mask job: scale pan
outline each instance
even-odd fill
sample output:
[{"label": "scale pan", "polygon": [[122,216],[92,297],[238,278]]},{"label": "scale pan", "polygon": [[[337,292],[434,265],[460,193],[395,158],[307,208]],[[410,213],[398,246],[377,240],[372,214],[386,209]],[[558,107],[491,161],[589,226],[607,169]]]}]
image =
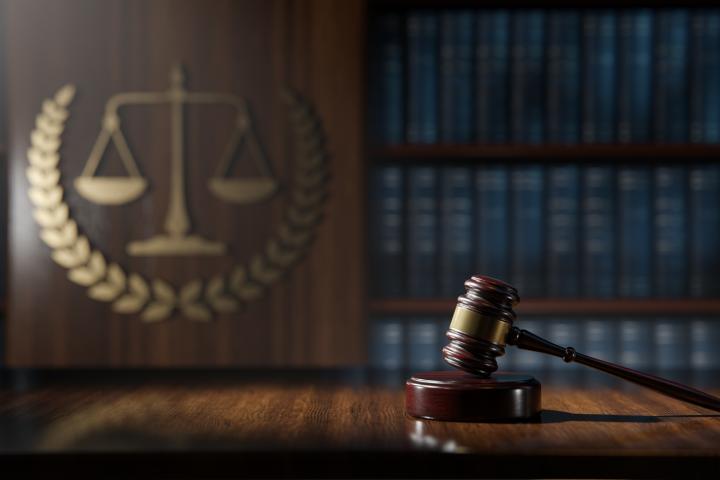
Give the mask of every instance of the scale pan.
[{"label": "scale pan", "polygon": [[258,178],[217,178],[209,180],[208,185],[213,194],[222,199],[229,202],[241,204],[250,204],[265,200],[272,196],[277,191],[277,183],[274,179],[257,177]]},{"label": "scale pan", "polygon": [[84,177],[82,176],[75,179],[74,184],[76,189],[81,196],[94,203],[106,205],[118,205],[127,203],[140,197],[147,188],[147,181],[139,177]]}]

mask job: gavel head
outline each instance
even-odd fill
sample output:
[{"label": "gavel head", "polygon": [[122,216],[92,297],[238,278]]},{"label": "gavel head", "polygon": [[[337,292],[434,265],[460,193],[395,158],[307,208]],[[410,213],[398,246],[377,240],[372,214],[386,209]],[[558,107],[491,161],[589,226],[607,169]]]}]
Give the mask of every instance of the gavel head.
[{"label": "gavel head", "polygon": [[516,317],[513,308],[519,301],[517,289],[499,280],[484,276],[473,276],[464,283],[466,292],[459,297],[449,329],[446,334],[450,342],[442,351],[444,361],[454,367],[479,376],[487,377],[498,368],[496,357],[504,355],[506,338]]}]

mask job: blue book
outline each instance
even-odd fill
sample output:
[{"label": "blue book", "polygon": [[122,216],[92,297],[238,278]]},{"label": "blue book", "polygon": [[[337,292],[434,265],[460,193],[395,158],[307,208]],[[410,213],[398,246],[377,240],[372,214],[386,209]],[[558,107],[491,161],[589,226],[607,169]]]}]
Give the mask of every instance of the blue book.
[{"label": "blue book", "polygon": [[396,370],[404,367],[404,330],[402,321],[396,318],[383,318],[373,321],[370,349],[370,363],[373,368],[385,370]]},{"label": "blue book", "polygon": [[578,297],[580,293],[579,264],[579,205],[580,201],[579,194],[580,188],[579,169],[576,165],[550,166],[548,177],[548,198],[547,265],[548,271],[547,294],[552,297]]},{"label": "blue book", "polygon": [[640,10],[625,10],[620,15],[619,44],[620,58],[620,73],[618,94],[619,98],[618,117],[618,141],[622,143],[645,143],[650,140],[652,107],[651,100],[653,71],[652,64],[653,14],[652,10],[642,9]]},{"label": "blue book", "polygon": [[478,14],[476,34],[476,63],[477,67],[476,76],[476,140],[481,143],[503,143],[508,141],[509,136],[508,132],[509,92],[508,84],[510,67],[509,40],[510,24],[510,13],[506,10],[486,10]]},{"label": "blue book", "polygon": [[509,215],[509,176],[507,167],[496,165],[487,165],[478,167],[476,176],[477,216],[475,223],[477,244],[477,265],[479,269],[478,273],[509,281],[510,274],[509,261],[510,226]]},{"label": "blue book", "polygon": [[583,346],[582,352],[590,356],[603,360],[613,362],[617,362],[617,343],[618,343],[616,322],[612,319],[600,318],[591,318],[586,320],[583,328],[584,332]]},{"label": "blue book", "polygon": [[411,370],[416,371],[418,370],[423,371],[436,370],[442,360],[441,350],[444,345],[443,342],[444,337],[436,320],[431,318],[417,318],[410,321],[413,322],[408,325],[408,365]]},{"label": "blue book", "polygon": [[[577,318],[564,318],[560,317],[549,320],[546,326],[547,338],[551,342],[564,347],[572,347],[581,352],[585,350],[582,344],[582,338],[581,325]],[[549,370],[556,372],[565,372],[568,370],[574,370],[578,368],[577,364],[566,362],[559,358],[554,357],[549,359]]]},{"label": "blue book", "polygon": [[689,264],[690,270],[690,294],[694,297],[715,297],[720,296],[720,243],[720,190],[720,166],[713,164],[692,167],[690,171],[690,246],[689,250],[690,258]]},{"label": "blue book", "polygon": [[[547,368],[549,361],[555,360],[562,361],[558,359],[554,359],[544,354],[532,351],[520,349],[516,347],[510,346],[506,348],[507,363],[513,366],[511,367],[519,372],[538,372]],[[534,334],[542,337],[546,336],[548,332],[546,328],[548,320],[542,317],[533,317],[527,316],[518,321],[515,326],[521,329],[527,330]]]},{"label": "blue book", "polygon": [[474,273],[473,268],[473,178],[472,171],[468,168],[456,167],[443,169],[441,181],[441,212],[440,239],[441,243],[440,258],[440,294],[445,297],[455,297],[464,291],[463,286],[465,280]]},{"label": "blue book", "polygon": [[548,17],[547,62],[547,120],[546,139],[547,143],[564,144],[571,144],[578,143],[580,138],[580,79],[581,75],[580,48],[580,16],[578,12],[565,10],[551,12]]},{"label": "blue book", "polygon": [[583,70],[583,121],[582,134],[584,143],[611,143],[615,142],[616,118],[616,94],[617,90],[616,73],[617,68],[616,41],[616,14],[608,10],[590,11],[583,17],[583,47],[585,60]]},{"label": "blue book", "polygon": [[667,143],[684,143],[689,140],[688,117],[688,76],[689,18],[688,11],[684,9],[673,9],[657,11],[657,34],[655,89],[654,93],[655,103],[655,114],[654,137],[656,141]]},{"label": "blue book", "polygon": [[536,165],[516,167],[512,173],[512,203],[514,210],[512,216],[512,284],[526,297],[540,297],[545,294],[544,261],[544,219],[543,213],[544,171],[542,166]]},{"label": "blue book", "polygon": [[378,39],[378,49],[377,72],[374,72],[377,78],[374,82],[377,86],[375,111],[379,113],[375,121],[377,130],[376,135],[380,142],[387,144],[400,144],[404,142],[405,134],[405,97],[404,93],[405,77],[404,71],[402,18],[399,14],[386,14],[379,17],[377,21]]},{"label": "blue book", "polygon": [[654,322],[654,343],[655,351],[654,353],[655,363],[654,367],[661,372],[676,372],[680,370],[687,370],[690,366],[687,332],[688,331],[686,319],[670,318],[657,318]]},{"label": "blue book", "polygon": [[641,370],[650,368],[653,364],[652,326],[649,320],[630,317],[621,319],[619,327],[620,329],[620,363],[627,367]]},{"label": "blue book", "polygon": [[582,287],[584,296],[595,298],[609,298],[616,295],[616,251],[615,244],[616,240],[615,203],[615,173],[613,168],[604,166],[589,166],[583,172],[583,199],[582,229],[584,233],[582,241],[582,270],[583,274]]},{"label": "blue book", "polygon": [[438,199],[438,190],[436,178],[436,170],[431,167],[417,167],[408,172],[408,218],[407,249],[408,253],[407,264],[408,294],[413,297],[432,297],[438,295],[438,272],[436,263],[438,251],[437,207]]},{"label": "blue book", "polygon": [[376,296],[385,297],[400,297],[405,294],[404,283],[404,185],[403,172],[400,167],[381,167],[372,171],[371,196],[373,227],[375,241],[372,242],[373,272],[373,282],[371,289]]},{"label": "blue book", "polygon": [[407,17],[408,91],[408,98],[407,141],[411,143],[436,143],[438,138],[438,67],[438,20],[436,14],[425,12],[411,12]]},{"label": "blue book", "polygon": [[706,50],[705,21],[705,10],[696,10],[691,14],[690,23],[690,46],[689,69],[688,82],[689,80],[689,102],[690,106],[689,117],[689,133],[690,141],[694,143],[702,143],[704,140],[704,116],[705,106],[704,101],[705,97],[704,93],[705,87],[705,74],[704,70]]},{"label": "blue book", "polygon": [[704,95],[703,101],[704,109],[702,134],[704,143],[720,143],[720,11],[713,9],[705,12],[704,51],[702,55],[704,63],[703,67],[704,85],[703,91]]},{"label": "blue book", "polygon": [[687,249],[686,194],[686,170],[682,167],[656,167],[655,172],[654,198],[655,204],[654,230],[655,277],[655,295],[661,297],[683,297],[687,295],[688,289],[686,249]]},{"label": "blue book", "polygon": [[689,345],[692,346],[690,356],[690,368],[695,371],[716,371],[720,363],[720,322],[715,318],[699,317],[692,320],[690,324],[690,332]]},{"label": "blue book", "polygon": [[543,10],[519,10],[513,17],[511,81],[511,120],[513,141],[519,143],[540,144],[544,139],[544,116],[545,90],[544,47],[545,30],[544,25],[545,16]]},{"label": "blue book", "polygon": [[651,283],[652,251],[651,235],[652,231],[652,213],[650,171],[645,167],[622,167],[619,172],[618,178],[619,186],[620,254],[619,295],[623,297],[649,297],[652,293]]},{"label": "blue book", "polygon": [[471,11],[451,11],[444,12],[441,16],[440,73],[441,108],[440,113],[440,129],[441,141],[449,143],[468,143],[472,140],[473,127],[472,123],[473,105],[472,99],[473,87],[472,77],[473,67],[473,52],[475,17]]}]

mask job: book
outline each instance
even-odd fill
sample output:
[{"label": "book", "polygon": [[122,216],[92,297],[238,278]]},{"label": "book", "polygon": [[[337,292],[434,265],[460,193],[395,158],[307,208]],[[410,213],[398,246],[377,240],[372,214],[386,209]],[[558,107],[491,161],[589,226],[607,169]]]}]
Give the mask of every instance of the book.
[{"label": "book", "polygon": [[690,295],[694,297],[716,297],[720,295],[720,252],[717,247],[720,243],[720,194],[720,166],[713,164],[691,166],[690,172],[690,231],[689,236],[690,240],[689,255]]},{"label": "book", "polygon": [[440,137],[443,142],[452,143],[468,143],[472,140],[473,129],[472,120],[473,112],[472,108],[473,86],[472,78],[473,66],[473,48],[475,17],[471,11],[465,10],[457,11],[449,10],[441,13],[440,78]]},{"label": "book", "polygon": [[621,319],[619,327],[620,329],[620,363],[629,368],[641,370],[646,369],[652,366],[654,360],[653,355],[652,326],[650,320],[630,317]]},{"label": "book", "polygon": [[509,41],[510,23],[510,13],[506,10],[484,10],[478,14],[476,33],[476,95],[475,99],[476,111],[476,140],[481,143],[503,143],[508,141],[509,119],[509,90],[508,85],[510,66]]},{"label": "book", "polygon": [[407,248],[408,256],[406,264],[407,268],[407,293],[412,297],[433,297],[438,295],[438,271],[437,267],[438,241],[437,217],[438,209],[438,193],[436,169],[432,167],[414,167],[408,173],[408,210]]},{"label": "book", "polygon": [[404,218],[404,178],[402,168],[394,166],[384,166],[371,171],[371,197],[373,228],[375,242],[371,242],[373,271],[372,276],[372,291],[374,295],[381,297],[402,297],[405,293],[404,264]]},{"label": "book", "polygon": [[414,318],[408,326],[408,365],[410,369],[414,371],[433,370],[437,368],[442,360],[442,355],[441,350],[443,345],[441,343],[444,338],[436,320],[431,318]]},{"label": "book", "polygon": [[581,74],[580,47],[580,14],[576,11],[559,10],[548,13],[546,66],[547,70],[546,128],[546,142],[557,144],[574,144],[579,142],[580,134],[580,80]]},{"label": "book", "polygon": [[580,293],[579,270],[579,253],[578,249],[579,241],[579,168],[574,164],[549,167],[548,177],[547,274],[547,294],[552,297],[577,297]]},{"label": "book", "polygon": [[706,49],[705,26],[705,10],[697,10],[692,13],[690,20],[690,49],[688,82],[689,80],[689,133],[690,141],[694,143],[702,143],[704,139],[704,115],[705,105],[704,101],[705,97],[704,91],[706,86],[705,82],[704,71]]},{"label": "book", "polygon": [[716,370],[720,364],[720,336],[720,324],[715,318],[700,317],[692,319],[690,323],[689,337],[690,355],[690,368],[696,371],[711,371]]},{"label": "book", "polygon": [[440,294],[444,297],[455,297],[464,291],[463,286],[465,280],[474,273],[473,254],[473,174],[472,169],[460,167],[442,169],[441,180],[440,260]]},{"label": "book", "polygon": [[619,44],[620,60],[618,94],[619,99],[618,114],[618,141],[622,143],[645,143],[650,140],[651,124],[651,112],[652,76],[653,11],[648,9],[632,9],[622,11],[619,20]]},{"label": "book", "polygon": [[378,41],[377,52],[378,57],[376,71],[372,72],[376,78],[375,104],[373,109],[380,114],[375,120],[376,136],[381,143],[388,144],[400,144],[405,142],[405,94],[404,89],[405,83],[404,60],[403,27],[402,17],[395,13],[388,13],[380,16],[377,20]]},{"label": "book", "polygon": [[658,318],[654,320],[654,335],[655,363],[654,367],[661,372],[676,372],[680,370],[686,369],[690,366],[689,357],[687,327],[687,323],[684,319],[672,318]]},{"label": "book", "polygon": [[510,226],[509,205],[510,195],[508,167],[500,165],[484,165],[477,168],[476,179],[476,212],[475,231],[478,273],[505,280],[509,279],[510,265]]},{"label": "book", "polygon": [[616,43],[616,14],[611,10],[594,10],[586,13],[583,19],[583,49],[585,61],[583,67],[583,116],[582,135],[584,143],[611,143],[615,142],[616,120],[616,95],[617,87],[616,76],[617,66]]},{"label": "book", "polygon": [[582,269],[582,292],[584,296],[595,298],[608,298],[616,296],[616,232],[615,211],[616,207],[615,182],[616,176],[613,168],[605,166],[588,166],[583,171],[583,185],[582,228],[584,233],[581,243]]},{"label": "book", "polygon": [[524,297],[542,297],[545,293],[544,260],[545,260],[544,237],[544,204],[543,200],[544,186],[544,169],[541,165],[516,166],[512,172],[512,235],[511,240],[512,250],[512,283]]},{"label": "book", "polygon": [[603,360],[613,362],[617,362],[617,353],[618,335],[616,321],[610,318],[589,318],[585,320],[583,327],[583,348],[582,352],[590,356]]},{"label": "book", "polygon": [[618,292],[621,297],[649,297],[652,293],[651,283],[652,271],[652,245],[651,241],[652,221],[651,186],[649,167],[631,167],[627,166],[620,168],[618,176],[619,189],[619,230],[620,234],[619,251],[620,266],[619,271],[619,285]]},{"label": "book", "polygon": [[372,325],[372,330],[370,346],[370,363],[373,368],[384,370],[395,370],[403,368],[404,364],[404,327],[402,321],[396,318],[381,318],[375,320]]},{"label": "book", "polygon": [[656,11],[657,25],[655,57],[654,117],[654,139],[659,142],[672,143],[684,143],[689,140],[688,95],[689,41],[689,15],[686,9],[664,9]]},{"label": "book", "polygon": [[438,19],[434,13],[422,11],[412,11],[407,16],[408,95],[407,142],[412,143],[435,143],[438,138],[438,51]]},{"label": "book", "polygon": [[704,84],[703,93],[703,111],[702,142],[707,143],[720,143],[720,11],[712,9],[704,13],[704,51],[702,55]]},{"label": "book", "polygon": [[544,66],[544,42],[545,32],[544,25],[545,15],[542,10],[521,10],[513,15],[511,58],[511,114],[512,136],[513,141],[519,143],[538,144],[543,142],[544,136],[545,71]]},{"label": "book", "polygon": [[[547,355],[537,352],[520,349],[514,346],[506,346],[506,359],[501,359],[503,367],[503,369],[511,368],[519,372],[538,372],[544,370],[547,366],[550,359]],[[532,317],[528,316],[517,322],[515,326],[542,337],[546,335],[544,327],[547,319],[540,317]]]},{"label": "book", "polygon": [[[549,320],[546,326],[547,336],[548,340],[562,347],[573,347],[578,351],[583,352],[584,348],[581,342],[582,337],[581,334],[580,322],[574,318],[564,318],[560,317]],[[565,372],[569,370],[573,370],[577,367],[573,363],[569,363],[557,357],[550,357],[548,366],[550,371],[555,372]],[[562,380],[562,376],[557,378]]]},{"label": "book", "polygon": [[687,263],[686,252],[687,248],[686,195],[687,176],[684,167],[655,167],[654,174],[654,198],[655,208],[654,223],[655,287],[654,292],[656,296],[665,297],[684,297],[688,294]]}]

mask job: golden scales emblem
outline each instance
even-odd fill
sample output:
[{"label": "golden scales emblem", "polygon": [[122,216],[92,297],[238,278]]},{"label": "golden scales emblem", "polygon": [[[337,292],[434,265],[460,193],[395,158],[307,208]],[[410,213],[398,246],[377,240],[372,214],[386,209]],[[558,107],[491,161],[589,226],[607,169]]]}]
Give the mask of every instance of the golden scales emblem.
[{"label": "golden scales emblem", "polygon": [[[309,102],[295,91],[284,91],[294,141],[293,168],[282,217],[260,250],[253,252],[243,261],[228,265],[208,278],[195,278],[175,286],[171,279],[151,277],[127,270],[95,246],[77,224],[64,197],[60,168],[62,138],[75,94],[74,85],[66,85],[44,101],[31,133],[26,175],[29,183],[28,194],[34,208],[32,215],[40,229],[40,238],[51,250],[51,258],[66,270],[69,281],[86,288],[87,296],[97,301],[108,302],[113,312],[120,314],[137,314],[145,323],[166,320],[176,311],[193,321],[208,321],[215,315],[235,312],[243,305],[259,298],[309,251],[316,229],[320,225],[328,192],[329,168],[322,121]],[[223,201],[245,206],[271,198],[279,189],[278,182],[256,136],[247,102],[241,97],[229,94],[186,91],[180,67],[172,69],[170,89],[162,92],[134,92],[115,94],[106,103],[101,130],[81,174],[74,182],[77,193],[91,202],[103,205],[122,205],[141,197],[148,188],[148,182],[141,174],[121,127],[120,109],[132,105],[170,104],[171,136],[170,197],[162,234],[129,243],[126,250],[132,255],[218,255],[226,251],[225,244],[192,233],[185,189],[184,122],[184,107],[189,104],[219,104],[232,106],[235,111],[235,125],[214,175],[208,182],[209,191]],[[95,174],[112,141],[127,172],[125,177],[103,177]],[[253,177],[230,177],[234,156],[244,147],[260,173]]]},{"label": "golden scales emblem", "polygon": [[[104,205],[122,205],[139,198],[147,190],[148,182],[141,174],[121,127],[120,109],[127,106],[168,104],[170,108],[171,138],[170,199],[164,225],[165,232],[147,239],[130,242],[127,247],[128,254],[141,256],[160,255],[218,255],[225,253],[226,247],[222,242],[210,240],[196,234],[190,234],[191,226],[186,202],[185,181],[184,128],[184,105],[189,104],[215,104],[231,106],[235,111],[235,125],[229,141],[224,150],[214,177],[208,181],[208,189],[222,201],[246,205],[268,200],[278,189],[278,182],[254,131],[247,103],[243,98],[229,94],[186,91],[184,83],[184,77],[181,67],[176,67],[171,72],[169,89],[162,92],[129,92],[116,94],[107,101],[100,132],[81,175],[75,179],[74,185],[78,193],[91,202]],[[94,176],[111,141],[114,145],[127,172],[127,177],[105,177]],[[234,156],[243,147],[247,148],[248,154],[262,176],[246,178],[228,178]]]}]

